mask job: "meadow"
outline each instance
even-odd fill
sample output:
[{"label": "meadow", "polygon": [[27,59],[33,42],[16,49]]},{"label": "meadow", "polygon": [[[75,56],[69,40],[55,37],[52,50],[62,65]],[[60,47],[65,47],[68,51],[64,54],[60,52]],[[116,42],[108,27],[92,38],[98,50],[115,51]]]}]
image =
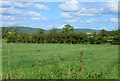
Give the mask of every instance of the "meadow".
[{"label": "meadow", "polygon": [[[25,44],[19,43],[13,43],[7,44],[6,41],[3,41],[2,52],[2,65],[3,63],[2,72],[2,77],[3,79],[7,79],[9,75],[9,70],[10,72],[10,78],[15,79],[118,79],[118,45],[101,45],[75,44],[33,44],[23,43]],[[81,54],[82,50],[84,52],[83,61],[82,74],[80,74],[80,62]],[[10,51],[10,71],[9,68],[9,49]]]}]

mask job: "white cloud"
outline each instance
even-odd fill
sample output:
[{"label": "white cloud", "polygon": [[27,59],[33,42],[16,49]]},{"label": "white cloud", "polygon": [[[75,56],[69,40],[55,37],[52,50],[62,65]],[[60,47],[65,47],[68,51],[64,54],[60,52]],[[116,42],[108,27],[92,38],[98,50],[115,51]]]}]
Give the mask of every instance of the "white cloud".
[{"label": "white cloud", "polygon": [[[11,0],[14,1],[27,2],[65,2],[66,0]],[[110,0],[78,0],[76,1],[83,2],[105,2]],[[7,1],[12,1],[10,0],[4,0]],[[118,0],[113,0],[116,1],[120,1]],[[70,0],[67,0],[68,1]]]},{"label": "white cloud", "polygon": [[11,15],[22,14],[22,11],[14,8],[15,7],[10,7],[8,8],[0,8],[0,14],[6,14]]},{"label": "white cloud", "polygon": [[10,16],[0,15],[1,18],[2,16],[2,20],[15,20],[15,17],[14,16]]},{"label": "white cloud", "polygon": [[33,7],[34,6],[33,3],[26,3],[14,2],[13,5],[14,7],[25,8],[29,8],[30,6]]},{"label": "white cloud", "polygon": [[117,13],[118,11],[118,2],[109,2],[109,3],[104,5],[111,11]]},{"label": "white cloud", "polygon": [[102,29],[106,30],[106,27],[102,27],[102,28],[99,29],[102,30],[104,30]]},{"label": "white cloud", "polygon": [[72,18],[72,17],[69,12],[62,12],[61,15],[61,17],[66,18]]},{"label": "white cloud", "polygon": [[80,21],[82,23],[85,21]]},{"label": "white cloud", "polygon": [[85,22],[90,23],[94,21],[94,19],[93,18],[88,20]]},{"label": "white cloud", "polygon": [[40,18],[24,18],[27,19],[38,20],[40,20]]},{"label": "white cloud", "polygon": [[0,15],[2,13],[4,8],[1,8],[0,6]]},{"label": "white cloud", "polygon": [[42,4],[36,4],[34,5],[36,9],[37,8],[40,10],[48,10],[50,9],[46,6]]},{"label": "white cloud", "polygon": [[54,25],[49,25],[46,27],[51,28],[56,28],[56,26]]},{"label": "white cloud", "polygon": [[68,19],[64,21],[70,23],[74,23],[78,20],[76,19]]},{"label": "white cloud", "polygon": [[[11,0],[14,2],[18,2],[16,1],[21,2],[47,2],[44,0]],[[7,1],[12,1],[10,0],[4,0]]]},{"label": "white cloud", "polygon": [[109,19],[104,19],[105,22],[109,21],[107,20]]},{"label": "white cloud", "polygon": [[78,16],[95,16],[95,14],[91,14],[81,13],[77,12],[79,13],[74,13]]},{"label": "white cloud", "polygon": [[28,19],[37,20],[48,20],[39,13],[37,13],[33,11],[29,11],[23,14],[24,19]]},{"label": "white cloud", "polygon": [[79,11],[80,12],[82,12],[85,13],[89,11],[85,8],[81,8]]},{"label": "white cloud", "polygon": [[45,27],[51,28],[55,28],[60,29],[64,28],[65,24],[59,25],[61,24],[56,24],[58,25],[48,25]]},{"label": "white cloud", "polygon": [[91,29],[98,30],[95,28],[89,28]]},{"label": "white cloud", "polygon": [[33,11],[29,11],[26,13],[24,13],[24,15],[29,16],[40,16],[42,15]]},{"label": "white cloud", "polygon": [[[24,3],[16,2],[8,1],[2,1],[3,5],[4,6],[0,8],[0,14],[4,15],[2,16],[3,20],[17,20],[15,21],[24,19],[39,20],[46,20],[46,18],[40,15],[42,14],[38,13],[37,13],[31,10],[32,11],[29,11],[25,12],[24,10],[20,9],[19,8],[34,9],[32,10],[36,9],[41,10],[46,10],[50,9],[46,6],[42,4],[37,4],[39,3],[35,4],[26,2],[28,3]],[[7,6],[8,6],[9,4],[9,7],[4,7]],[[18,8],[15,7],[20,7]],[[14,18],[13,16],[14,14]]]},{"label": "white cloud", "polygon": [[34,2],[26,2],[26,3],[15,1],[0,1],[1,2],[3,7],[8,6],[22,8],[28,9],[32,9],[35,10],[33,9],[40,10],[49,10],[49,9],[46,5],[37,3],[37,4],[32,3]]},{"label": "white cloud", "polygon": [[79,2],[75,0],[71,0],[73,1],[66,1],[66,2],[61,4],[60,6],[59,4],[59,8],[65,11],[78,11],[80,8]]},{"label": "white cloud", "polygon": [[[73,18],[77,17],[81,16],[79,17],[84,16],[106,16],[110,14],[114,15],[118,15],[113,13],[119,12],[118,11],[118,3],[116,2],[102,3],[101,4],[97,6],[91,5],[91,2],[89,6],[85,5],[81,3],[81,5],[78,1],[74,0],[71,0],[73,1],[68,1],[64,3],[63,2],[60,6],[59,4],[59,8],[63,10],[63,12],[61,14],[63,18]],[[74,12],[69,12],[72,11]]]},{"label": "white cloud", "polygon": [[12,5],[10,1],[0,1],[1,4],[2,2],[2,6],[11,6]]},{"label": "white cloud", "polygon": [[113,22],[118,22],[118,19],[116,18],[110,18],[110,21]]},{"label": "white cloud", "polygon": [[92,13],[99,13],[101,9],[102,10],[104,9],[102,8],[99,9],[95,8],[91,8],[87,10],[89,11],[87,12]]},{"label": "white cloud", "polygon": [[[31,11],[25,12],[18,9],[13,8],[15,7],[10,7],[10,8],[0,8],[0,10],[2,9],[2,11],[0,11],[1,15],[2,13],[3,15],[3,17],[1,17],[5,20],[18,20],[16,19],[20,20],[25,19],[40,20],[45,20],[47,19],[40,14],[41,13],[35,13],[37,12]],[[14,18],[13,16],[14,14]],[[6,15],[8,16],[5,16]]]},{"label": "white cloud", "polygon": [[72,18],[77,17],[81,16],[79,17],[84,16],[96,16],[101,15],[101,11],[102,13],[104,9],[102,8],[96,9],[98,8],[88,8],[90,9],[85,8],[81,8],[79,11],[73,12],[63,12],[61,13],[61,17],[66,18]]},{"label": "white cloud", "polygon": [[23,27],[27,27],[27,25],[22,25]]},{"label": "white cloud", "polygon": [[116,0],[111,0],[109,1],[105,1],[108,2],[119,2]]},{"label": "white cloud", "polygon": [[79,11],[74,13],[75,15],[80,16],[94,16],[101,15],[101,11],[102,13],[104,9],[102,8],[91,8],[87,9],[85,8],[81,8]]},{"label": "white cloud", "polygon": [[8,22],[2,22],[2,25],[10,26],[17,25],[19,23],[10,21]]},{"label": "white cloud", "polygon": [[28,4],[28,2],[26,3],[15,2],[14,5],[16,7],[22,8],[31,9],[44,10],[48,10],[50,9],[46,6],[42,4],[34,4],[29,2]]}]

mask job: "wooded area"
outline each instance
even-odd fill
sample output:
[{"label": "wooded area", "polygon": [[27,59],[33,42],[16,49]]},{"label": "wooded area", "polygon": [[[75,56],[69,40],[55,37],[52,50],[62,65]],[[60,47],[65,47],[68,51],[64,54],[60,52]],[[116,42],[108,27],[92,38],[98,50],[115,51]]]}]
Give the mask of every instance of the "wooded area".
[{"label": "wooded area", "polygon": [[117,44],[118,46],[120,39],[120,32],[119,34],[118,30],[111,31],[101,30],[101,32],[97,33],[96,32],[89,34],[82,32],[74,32],[73,33],[74,29],[71,25],[68,24],[66,25],[65,26],[61,32],[57,32],[57,29],[55,28],[51,29],[49,33],[50,34],[45,34],[43,29],[39,29],[38,33],[31,34],[25,33],[21,33],[17,27],[2,27],[2,37],[3,39],[7,39],[7,43],[43,43],[41,44],[50,43],[57,43],[72,44]]}]

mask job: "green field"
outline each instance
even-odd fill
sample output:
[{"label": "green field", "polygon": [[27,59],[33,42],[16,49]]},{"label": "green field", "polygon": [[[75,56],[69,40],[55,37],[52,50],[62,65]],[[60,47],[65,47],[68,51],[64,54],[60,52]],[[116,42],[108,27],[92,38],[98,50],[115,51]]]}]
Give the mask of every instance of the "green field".
[{"label": "green field", "polygon": [[[72,44],[23,44],[18,43],[14,44],[9,44],[10,48],[10,66],[11,78],[14,79],[118,79],[118,46],[116,45],[92,45]],[[2,61],[3,65],[2,69],[3,73],[3,79],[7,78],[9,73],[9,69],[8,64],[9,60],[8,51],[9,49],[8,44],[3,41],[2,54]],[[84,53],[82,74],[80,76],[80,70],[79,72],[80,66],[81,51],[85,52]]]}]

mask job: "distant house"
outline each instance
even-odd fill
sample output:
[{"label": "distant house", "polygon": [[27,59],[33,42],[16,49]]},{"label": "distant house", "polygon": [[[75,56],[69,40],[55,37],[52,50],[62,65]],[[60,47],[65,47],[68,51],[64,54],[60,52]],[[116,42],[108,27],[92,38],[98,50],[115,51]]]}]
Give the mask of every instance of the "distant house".
[{"label": "distant house", "polygon": [[93,33],[85,33],[89,36],[87,37],[93,37],[91,34]]},{"label": "distant house", "polygon": [[85,33],[89,35],[92,33]]}]

